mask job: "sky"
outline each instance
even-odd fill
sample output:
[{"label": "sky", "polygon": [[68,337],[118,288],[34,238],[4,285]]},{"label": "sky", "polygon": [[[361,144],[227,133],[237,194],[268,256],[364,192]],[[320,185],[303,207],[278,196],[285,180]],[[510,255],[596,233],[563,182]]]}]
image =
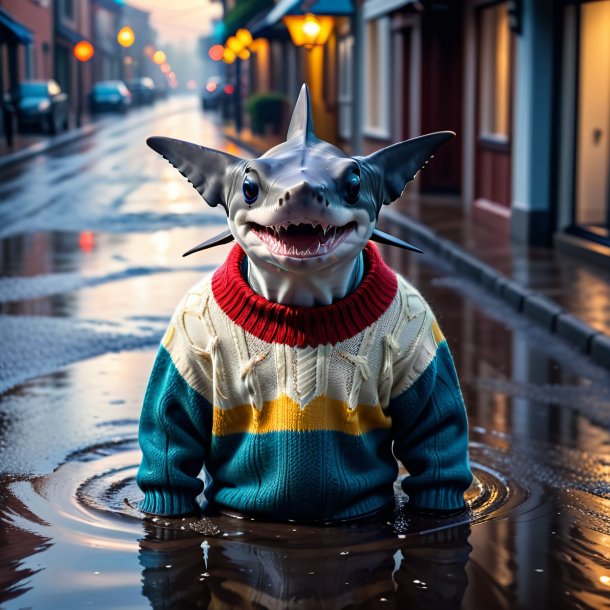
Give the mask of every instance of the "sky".
[{"label": "sky", "polygon": [[182,49],[195,50],[198,37],[211,33],[211,18],[222,16],[222,5],[218,2],[213,2],[209,0],[127,0],[126,3],[150,12],[151,16],[150,20],[152,26],[158,33],[158,39],[159,45],[170,44]]}]

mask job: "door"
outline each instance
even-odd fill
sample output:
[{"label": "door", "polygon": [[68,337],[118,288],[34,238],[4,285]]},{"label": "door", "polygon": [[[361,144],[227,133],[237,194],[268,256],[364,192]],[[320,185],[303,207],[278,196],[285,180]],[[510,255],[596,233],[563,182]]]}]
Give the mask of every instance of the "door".
[{"label": "door", "polygon": [[478,13],[478,47],[475,176],[475,197],[474,208],[504,222],[507,228],[510,215],[511,193],[511,167],[512,111],[514,70],[513,51],[514,47],[513,36],[510,32],[506,1],[482,7]]},{"label": "door", "polygon": [[575,223],[596,235],[608,239],[610,231],[610,0],[601,0],[580,5],[578,109],[577,114],[577,142]]}]

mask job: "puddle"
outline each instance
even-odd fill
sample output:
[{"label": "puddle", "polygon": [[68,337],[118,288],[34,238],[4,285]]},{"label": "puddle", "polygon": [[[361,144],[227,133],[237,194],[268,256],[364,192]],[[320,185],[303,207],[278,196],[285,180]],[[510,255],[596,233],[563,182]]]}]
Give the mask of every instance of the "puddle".
[{"label": "puddle", "polygon": [[[385,260],[419,288],[434,310],[453,353],[469,414],[472,466],[478,482],[468,492],[469,512],[443,520],[415,517],[404,508],[404,496],[397,495],[397,511],[370,521],[324,526],[273,523],[226,515],[211,515],[198,519],[146,519],[124,501],[136,504],[141,495],[134,481],[140,457],[136,441],[140,405],[158,342],[173,308],[189,285],[227,255],[223,247],[183,261],[181,253],[218,231],[223,211],[198,210],[184,187],[154,155],[141,160],[130,146],[158,126],[142,124],[134,133],[103,135],[78,158],[66,151],[29,165],[30,173],[12,172],[2,188],[13,197],[13,205],[1,214],[0,269],[0,332],[4,341],[0,359],[0,610],[63,608],[200,608],[352,610],[358,608],[495,609],[610,608],[610,378],[604,370],[429,256],[407,256],[398,250],[382,249]],[[194,114],[184,113],[166,124],[162,134],[216,144],[217,131]],[[111,153],[125,136],[123,157]],[[61,165],[61,182],[52,171]]]}]

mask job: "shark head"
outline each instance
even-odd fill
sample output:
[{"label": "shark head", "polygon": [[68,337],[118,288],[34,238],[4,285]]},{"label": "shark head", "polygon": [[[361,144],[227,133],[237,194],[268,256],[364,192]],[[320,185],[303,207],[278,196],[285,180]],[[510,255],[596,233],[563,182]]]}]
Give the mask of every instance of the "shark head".
[{"label": "shark head", "polygon": [[397,199],[405,187],[428,162],[438,147],[456,134],[448,131],[433,133],[392,145],[365,157],[351,157],[315,135],[308,89],[303,85],[292,116],[286,140],[255,159],[248,160],[190,143],[163,137],[152,137],[147,140],[148,145],[164,157],[186,177],[210,206],[222,205],[227,213],[229,230],[189,251],[185,255],[235,239],[244,250],[250,262],[260,268],[299,274],[309,274],[344,266],[346,261],[355,260],[370,239],[418,251],[414,246],[375,229],[381,208]]}]

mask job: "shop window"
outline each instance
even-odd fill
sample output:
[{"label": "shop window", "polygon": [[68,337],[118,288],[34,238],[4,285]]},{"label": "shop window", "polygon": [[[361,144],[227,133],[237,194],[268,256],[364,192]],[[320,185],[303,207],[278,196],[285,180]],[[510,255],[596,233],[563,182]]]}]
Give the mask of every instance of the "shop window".
[{"label": "shop window", "polygon": [[575,220],[577,224],[585,226],[592,232],[605,238],[606,243],[610,240],[610,35],[610,0],[604,0],[580,5],[579,31],[578,107],[577,122],[576,209]]},{"label": "shop window", "polygon": [[388,16],[368,21],[366,25],[366,38],[365,55],[366,59],[364,88],[365,92],[365,134],[375,137],[389,138],[390,101],[389,97],[390,91],[390,22]]},{"label": "shop window", "polygon": [[503,142],[509,142],[510,124],[510,85],[511,63],[511,43],[506,2],[482,8],[480,15],[479,77],[480,81],[479,94],[479,134],[481,138]]}]

